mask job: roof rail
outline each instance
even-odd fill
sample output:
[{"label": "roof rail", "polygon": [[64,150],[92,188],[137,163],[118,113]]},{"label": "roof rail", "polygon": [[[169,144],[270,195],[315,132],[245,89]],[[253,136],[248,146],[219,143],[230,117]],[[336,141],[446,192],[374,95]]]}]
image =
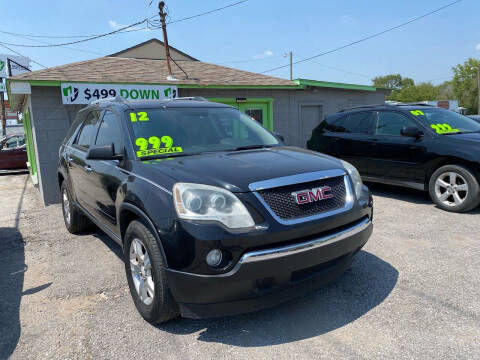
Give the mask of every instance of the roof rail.
[{"label": "roof rail", "polygon": [[418,102],[413,102],[409,103],[405,103],[400,105],[407,106],[422,106],[435,107],[434,105]]},{"label": "roof rail", "polygon": [[190,97],[182,97],[167,99],[170,100],[181,100],[198,101],[209,101],[206,98],[198,96],[192,96]]},{"label": "roof rail", "polygon": [[116,97],[109,97],[101,99],[93,100],[88,104],[91,105],[99,105],[100,103],[107,102],[118,102],[125,103],[127,102],[125,98],[122,97],[117,95]]},{"label": "roof rail", "polygon": [[375,104],[369,105],[357,106],[353,107],[345,108],[339,111],[339,112],[343,112],[356,109],[369,108],[381,106],[396,106],[394,105],[387,104],[383,103],[385,104]]}]

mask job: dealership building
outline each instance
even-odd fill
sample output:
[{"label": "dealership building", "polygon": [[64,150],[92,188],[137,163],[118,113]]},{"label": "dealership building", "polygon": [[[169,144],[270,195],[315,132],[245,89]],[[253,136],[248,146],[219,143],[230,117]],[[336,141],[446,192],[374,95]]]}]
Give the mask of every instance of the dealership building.
[{"label": "dealership building", "polygon": [[370,86],[297,79],[292,81],[203,62],[170,46],[171,65],[173,77],[169,76],[163,43],[155,38],[112,55],[21,74],[7,79],[7,89],[11,108],[22,113],[25,130],[30,173],[33,181],[38,187],[45,205],[60,202],[56,171],[59,147],[78,111],[91,101],[106,97],[119,95],[132,100],[148,99],[152,100],[176,97],[201,96],[213,101],[230,105],[248,114],[268,129],[284,135],[287,145],[305,147],[312,130],[327,115],[348,107],[384,103],[388,91]]}]

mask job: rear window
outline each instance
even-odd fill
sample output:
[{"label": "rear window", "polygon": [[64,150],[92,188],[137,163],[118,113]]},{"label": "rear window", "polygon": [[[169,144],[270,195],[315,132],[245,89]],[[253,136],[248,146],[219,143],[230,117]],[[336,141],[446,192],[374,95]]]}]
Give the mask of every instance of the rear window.
[{"label": "rear window", "polygon": [[326,119],[327,124],[325,129],[332,132],[348,133],[367,134],[372,131],[374,116],[374,112],[359,112],[351,114],[331,120]]}]

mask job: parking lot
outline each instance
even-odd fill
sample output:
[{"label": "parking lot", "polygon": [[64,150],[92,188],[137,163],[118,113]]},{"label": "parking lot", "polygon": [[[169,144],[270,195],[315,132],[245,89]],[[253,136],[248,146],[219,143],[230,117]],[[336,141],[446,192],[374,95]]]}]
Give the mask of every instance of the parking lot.
[{"label": "parking lot", "polygon": [[375,201],[374,234],[347,273],[335,282],[310,295],[268,310],[234,317],[204,320],[178,319],[163,325],[151,326],[140,317],[131,299],[125,278],[120,248],[95,228],[80,236],[71,235],[65,230],[60,205],[43,207],[27,175],[0,175],[0,359],[53,358],[71,359],[80,358],[111,359],[138,358],[185,359],[237,359],[404,358],[480,358],[480,210],[464,214],[447,213],[436,208],[425,193],[380,185],[372,186]]}]

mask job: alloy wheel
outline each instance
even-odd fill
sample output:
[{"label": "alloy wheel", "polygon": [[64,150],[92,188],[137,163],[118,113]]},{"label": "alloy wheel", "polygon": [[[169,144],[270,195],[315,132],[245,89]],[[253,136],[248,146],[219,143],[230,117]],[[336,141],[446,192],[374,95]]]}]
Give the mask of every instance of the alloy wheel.
[{"label": "alloy wheel", "polygon": [[436,179],[435,184],[435,194],[440,202],[447,206],[458,206],[464,203],[467,198],[469,189],[466,181],[463,176],[456,172],[451,171],[443,173]]},{"label": "alloy wheel", "polygon": [[142,241],[138,238],[134,238],[130,245],[130,268],[135,288],[142,302],[146,305],[151,305],[154,298],[154,284],[152,274],[150,257],[146,248]]},{"label": "alloy wheel", "polygon": [[67,191],[65,188],[63,191],[62,197],[62,201],[65,219],[68,224],[70,224],[71,220],[70,203]]}]

